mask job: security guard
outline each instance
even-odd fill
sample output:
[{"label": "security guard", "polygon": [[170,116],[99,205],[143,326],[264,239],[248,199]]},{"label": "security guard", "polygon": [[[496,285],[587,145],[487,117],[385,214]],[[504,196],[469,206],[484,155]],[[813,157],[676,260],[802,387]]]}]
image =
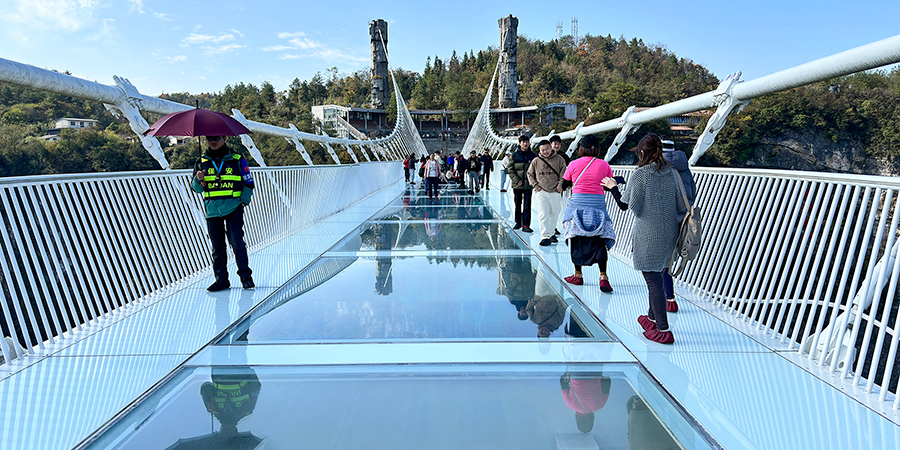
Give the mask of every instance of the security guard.
[{"label": "security guard", "polygon": [[194,191],[203,194],[208,231],[213,248],[213,268],[216,281],[208,287],[208,291],[218,291],[230,288],[230,283],[228,279],[226,237],[233,250],[243,289],[250,289],[255,287],[251,274],[246,247],[243,237],[244,207],[250,203],[254,185],[247,161],[239,154],[232,152],[223,136],[207,136],[208,150],[196,163],[191,185]]}]

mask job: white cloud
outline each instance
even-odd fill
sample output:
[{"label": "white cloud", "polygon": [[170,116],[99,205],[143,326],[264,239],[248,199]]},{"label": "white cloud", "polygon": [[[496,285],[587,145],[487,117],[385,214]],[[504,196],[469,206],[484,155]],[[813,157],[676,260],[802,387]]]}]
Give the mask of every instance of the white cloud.
[{"label": "white cloud", "polygon": [[228,53],[241,48],[245,47],[245,45],[237,44],[229,44],[215,47],[209,46],[203,47],[205,55],[216,55],[221,54]]},{"label": "white cloud", "polygon": [[169,22],[170,22],[174,21],[169,17],[169,15],[162,13],[152,13],[155,18]]},{"label": "white cloud", "polygon": [[279,60],[294,59],[299,59],[305,56],[294,54],[284,54],[278,58]]},{"label": "white cloud", "polygon": [[241,37],[242,37],[245,35],[238,30],[233,28],[228,31],[230,31],[236,34]]},{"label": "white cloud", "polygon": [[307,36],[306,35],[306,34],[302,32],[295,32],[291,33],[285,32],[280,32],[276,34],[279,39],[288,39]]},{"label": "white cloud", "polygon": [[210,35],[204,35],[195,33],[191,33],[188,37],[185,38],[181,41],[187,44],[217,43],[228,41],[232,41],[236,38],[231,34],[223,34],[218,36]]},{"label": "white cloud", "polygon": [[14,12],[0,12],[0,19],[14,23],[73,32],[78,31],[89,26],[95,22],[94,12],[100,5],[99,0],[43,0],[39,1],[23,0],[12,0],[13,8],[3,7],[4,10]]},{"label": "white cloud", "polygon": [[264,47],[260,49],[263,51],[280,51],[293,49],[296,47],[291,46],[279,45],[275,45],[277,46]]},{"label": "white cloud", "polygon": [[307,38],[300,39],[296,38],[289,41],[295,48],[300,49],[310,49],[322,47],[321,43],[311,40]]},{"label": "white cloud", "polygon": [[183,55],[179,55],[177,56],[166,58],[170,61],[168,62],[181,62],[186,61],[187,57],[188,56]]},{"label": "white cloud", "polygon": [[143,0],[129,0],[129,1],[133,6],[132,5],[133,10],[135,10],[140,14],[144,14],[143,7]]}]

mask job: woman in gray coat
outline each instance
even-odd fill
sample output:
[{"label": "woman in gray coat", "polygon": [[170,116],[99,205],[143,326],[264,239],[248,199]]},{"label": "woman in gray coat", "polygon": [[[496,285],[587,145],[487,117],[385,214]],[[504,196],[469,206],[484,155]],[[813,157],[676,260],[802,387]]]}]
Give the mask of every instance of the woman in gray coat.
[{"label": "woman in gray coat", "polygon": [[628,181],[624,193],[619,194],[616,182],[613,178],[605,178],[603,182],[617,200],[621,200],[620,207],[624,206],[631,210],[635,217],[633,228],[633,265],[635,269],[641,271],[648,288],[649,311],[647,315],[638,316],[638,321],[645,330],[644,336],[653,341],[666,344],[673,343],[674,338],[668,326],[663,279],[663,271],[669,267],[675,249],[679,228],[678,215],[688,210],[680,193],[678,174],[664,158],[661,141],[657,135],[651,133],[642,138],[637,147],[638,166]]}]

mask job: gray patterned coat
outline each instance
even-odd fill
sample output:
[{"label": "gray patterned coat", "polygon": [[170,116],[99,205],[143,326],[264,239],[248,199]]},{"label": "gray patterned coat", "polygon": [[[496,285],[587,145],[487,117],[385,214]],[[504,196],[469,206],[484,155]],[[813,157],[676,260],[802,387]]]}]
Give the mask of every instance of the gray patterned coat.
[{"label": "gray patterned coat", "polygon": [[637,271],[660,272],[669,266],[676,243],[680,225],[677,219],[679,213],[687,212],[687,208],[681,196],[672,168],[668,165],[656,174],[656,163],[637,168],[629,178],[622,199],[635,216],[635,220],[632,231],[633,241],[633,266]]}]

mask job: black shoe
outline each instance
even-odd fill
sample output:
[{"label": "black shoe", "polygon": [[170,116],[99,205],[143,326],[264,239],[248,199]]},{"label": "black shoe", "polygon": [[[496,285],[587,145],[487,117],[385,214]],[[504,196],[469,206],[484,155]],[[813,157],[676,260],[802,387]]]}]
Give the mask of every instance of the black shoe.
[{"label": "black shoe", "polygon": [[467,193],[471,195],[474,195],[475,193],[476,192],[472,190],[468,190]]},{"label": "black shoe", "polygon": [[252,278],[253,277],[248,276],[246,277],[242,277],[241,280],[242,285],[244,289],[251,289],[255,288],[255,284]]},{"label": "black shoe", "polygon": [[548,246],[552,244],[552,241],[548,238],[544,238],[546,239],[542,239],[539,243],[540,246]]},{"label": "black shoe", "polygon": [[222,280],[217,280],[207,288],[208,291],[213,292],[221,291],[230,288],[230,282],[226,279]]},{"label": "black shoe", "polygon": [[532,233],[533,231],[530,227],[526,226],[524,226],[523,228],[522,226],[522,231],[528,233]]},{"label": "black shoe", "polygon": [[556,236],[554,235],[555,236],[552,236],[548,239],[553,243],[558,243],[558,240]]},{"label": "black shoe", "polygon": [[554,236],[557,236],[561,234],[558,230],[559,229],[554,229]]},{"label": "black shoe", "polygon": [[516,224],[513,228],[514,230],[518,230],[518,229],[522,228],[522,226],[518,224]]},{"label": "black shoe", "polygon": [[505,189],[501,189],[500,192],[503,193],[507,192],[507,190]]}]

